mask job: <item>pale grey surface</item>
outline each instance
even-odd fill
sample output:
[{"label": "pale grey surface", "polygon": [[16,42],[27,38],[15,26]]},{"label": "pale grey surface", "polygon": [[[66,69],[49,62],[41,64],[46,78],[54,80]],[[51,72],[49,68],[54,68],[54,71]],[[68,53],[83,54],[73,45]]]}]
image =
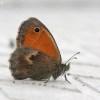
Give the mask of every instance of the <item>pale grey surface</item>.
[{"label": "pale grey surface", "polygon": [[[40,99],[45,100],[79,100],[100,100],[100,5],[100,1],[98,0],[64,0],[63,1],[53,0],[48,1],[46,0],[38,1],[40,0],[34,1],[29,0],[27,1],[23,1],[17,0],[16,2],[12,0],[2,0],[0,3],[0,58],[0,100],[36,100]],[[65,62],[73,55],[77,52],[80,51],[80,55],[77,55],[78,60],[75,60],[71,61],[71,67],[69,73],[72,75],[67,76],[69,81],[71,82],[71,84],[67,83],[64,79],[64,77],[59,77],[58,80],[54,81],[51,78],[50,80],[47,84],[42,81],[34,81],[30,79],[17,81],[19,80],[14,80],[10,73],[8,60],[10,56],[10,53],[15,49],[9,47],[9,40],[13,38],[14,42],[18,31],[18,28],[21,22],[25,20],[30,17],[36,17],[40,20],[46,25],[53,35],[57,43],[61,53],[63,62]]]}]

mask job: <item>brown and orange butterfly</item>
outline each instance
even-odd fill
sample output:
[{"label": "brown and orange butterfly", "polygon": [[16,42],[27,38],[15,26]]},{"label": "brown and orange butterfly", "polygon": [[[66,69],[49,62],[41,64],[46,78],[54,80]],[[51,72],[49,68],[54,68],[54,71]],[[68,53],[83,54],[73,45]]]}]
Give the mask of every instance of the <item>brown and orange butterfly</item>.
[{"label": "brown and orange butterfly", "polygon": [[[55,41],[52,35],[49,30],[48,30],[44,24],[37,19],[33,17],[23,22],[19,28],[18,35],[16,41],[16,45],[17,45],[16,49],[12,54],[9,61],[10,61],[10,67],[9,67],[11,71],[12,75],[15,79],[22,79],[31,78],[35,80],[49,79],[51,76],[55,79],[57,79],[60,75],[64,75],[65,76],[65,80],[67,80],[65,72],[70,69],[70,64],[66,65],[66,63],[64,64],[62,64],[61,56],[59,50]],[[71,57],[68,61],[73,58],[76,54],[75,55]]]}]

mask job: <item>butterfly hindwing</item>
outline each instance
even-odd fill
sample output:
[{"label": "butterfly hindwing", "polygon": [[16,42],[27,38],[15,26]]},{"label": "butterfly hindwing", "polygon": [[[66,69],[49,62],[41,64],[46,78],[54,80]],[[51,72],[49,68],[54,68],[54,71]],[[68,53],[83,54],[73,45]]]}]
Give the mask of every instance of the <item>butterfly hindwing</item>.
[{"label": "butterfly hindwing", "polygon": [[10,61],[11,65],[10,64],[10,69],[15,79],[21,79],[30,78],[28,77],[38,80],[49,78],[52,74],[53,70],[56,69],[57,65],[56,67],[56,61],[50,57],[41,52],[38,51],[32,48],[28,48],[28,47],[23,46],[21,47],[20,47],[13,52],[9,61]]}]

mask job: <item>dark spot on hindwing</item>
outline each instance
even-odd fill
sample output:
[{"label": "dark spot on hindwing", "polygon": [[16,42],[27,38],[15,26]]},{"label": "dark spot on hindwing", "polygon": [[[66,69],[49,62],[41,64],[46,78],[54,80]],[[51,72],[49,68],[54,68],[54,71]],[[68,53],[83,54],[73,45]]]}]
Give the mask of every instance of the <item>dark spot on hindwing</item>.
[{"label": "dark spot on hindwing", "polygon": [[33,61],[36,59],[38,55],[34,56],[36,55],[30,55],[32,56],[28,58]]}]

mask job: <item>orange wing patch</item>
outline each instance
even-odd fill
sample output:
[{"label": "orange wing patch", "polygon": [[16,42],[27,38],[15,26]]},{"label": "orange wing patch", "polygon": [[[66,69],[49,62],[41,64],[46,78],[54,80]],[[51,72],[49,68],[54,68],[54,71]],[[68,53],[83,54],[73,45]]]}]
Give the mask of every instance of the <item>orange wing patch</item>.
[{"label": "orange wing patch", "polygon": [[28,46],[36,49],[48,55],[49,56],[50,56],[56,60],[58,59],[58,53],[54,44],[50,37],[48,36],[44,30],[38,33],[33,32],[33,28],[29,28],[31,29],[28,29],[24,37],[23,45],[26,46]]}]

